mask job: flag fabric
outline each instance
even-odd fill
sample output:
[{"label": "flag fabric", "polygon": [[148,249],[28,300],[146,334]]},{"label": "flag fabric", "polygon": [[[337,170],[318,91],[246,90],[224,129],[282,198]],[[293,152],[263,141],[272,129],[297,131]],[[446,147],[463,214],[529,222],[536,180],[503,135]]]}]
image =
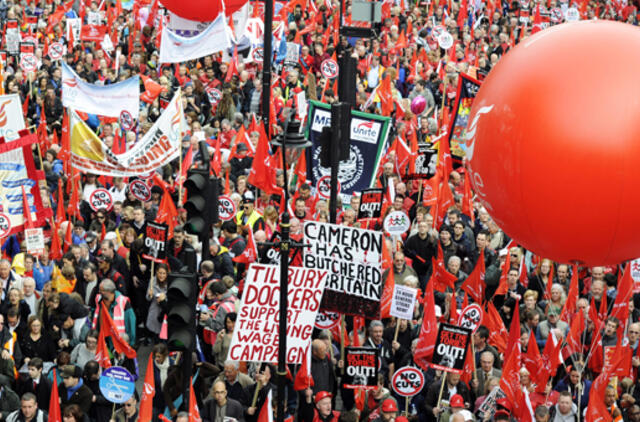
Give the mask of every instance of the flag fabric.
[{"label": "flag fabric", "polygon": [[309,347],[305,349],[301,365],[296,374],[294,382],[294,391],[301,391],[314,386],[314,381],[311,372],[311,341]]},{"label": "flag fabric", "polygon": [[631,272],[630,263],[627,263],[622,278],[618,283],[616,296],[610,315],[612,317],[616,317],[620,322],[620,326],[623,330],[628,322],[629,316],[629,301],[633,293],[634,280],[631,276]]},{"label": "flag fabric", "polygon": [[106,344],[105,337],[104,328],[101,324],[100,332],[99,333],[98,342],[95,354],[94,360],[96,360],[103,369],[111,367],[111,364],[109,356],[109,351]]},{"label": "flag fabric", "polygon": [[270,389],[266,399],[259,413],[258,417],[257,422],[273,422],[272,394],[273,389]]},{"label": "flag fabric", "polygon": [[508,334],[502,318],[493,304],[490,300],[487,304],[487,309],[483,316],[482,324],[488,328],[490,332],[489,343],[496,347],[500,353],[505,353],[507,345],[507,338]]},{"label": "flag fabric", "polygon": [[394,106],[390,75],[387,74],[380,84],[377,90],[377,94],[380,100],[380,104],[381,110],[383,116],[390,116],[393,111]]},{"label": "flag fabric", "polygon": [[48,415],[48,422],[62,422],[62,418],[61,414],[59,393],[58,389],[57,374],[58,370],[54,368],[53,371],[53,381],[52,385]]},{"label": "flag fabric", "polygon": [[[152,79],[146,75],[140,74],[140,78],[142,79],[145,89],[145,90],[140,96],[141,100],[147,103],[153,103],[155,100],[161,93],[167,90],[160,84],[156,82]],[[156,0],[156,4],[159,2]]]},{"label": "flag fabric", "polygon": [[117,331],[115,324],[105,305],[102,302],[100,315],[101,317],[100,326],[101,324],[100,330],[105,329],[105,337],[107,336],[111,338],[112,342],[117,353],[124,353],[129,358],[134,358],[137,356],[136,352],[121,336]]},{"label": "flag fabric", "polygon": [[429,284],[433,283],[433,288],[438,291],[445,292],[447,288],[455,291],[455,282],[457,281],[457,277],[450,273],[445,269],[444,260],[441,258],[436,259],[432,257],[432,263],[433,273]]},{"label": "flag fabric", "polygon": [[202,420],[200,416],[199,410],[196,399],[194,391],[193,382],[193,377],[191,377],[190,380],[189,403],[189,422],[201,422]]},{"label": "flag fabric", "polygon": [[390,312],[391,304],[395,286],[394,273],[393,266],[389,270],[387,279],[381,296],[380,303],[380,317],[383,319],[390,317]]},{"label": "flag fabric", "polygon": [[242,253],[237,256],[232,258],[233,262],[248,264],[252,263],[256,261],[258,252],[253,233],[253,230],[251,226],[249,226],[249,230],[247,238],[247,243]]},{"label": "flag fabric", "polygon": [[[522,356],[523,363],[529,372],[532,380],[538,387],[544,389],[546,386],[549,376],[547,369],[545,366],[536,341],[535,335],[530,334],[526,352]],[[552,341],[550,338],[548,341]]]},{"label": "flag fabric", "polygon": [[543,367],[547,369],[550,376],[555,376],[557,369],[560,365],[562,360],[561,359],[560,350],[562,346],[562,342],[557,340],[553,331],[551,331],[548,338],[542,353],[541,357],[544,365]]},{"label": "flag fabric", "polygon": [[153,399],[155,395],[155,387],[154,368],[153,361],[154,355],[152,352],[149,356],[148,361],[140,404],[139,409],[139,421],[151,421],[153,413]]},{"label": "flag fabric", "polygon": [[530,408],[527,404],[528,394],[522,388],[520,382],[520,371],[521,353],[518,343],[508,345],[512,348],[508,351],[507,359],[503,367],[502,376],[500,380],[500,388],[505,394],[512,407],[512,413],[516,420],[523,422],[533,422],[534,418]]},{"label": "flag fabric", "polygon": [[508,291],[508,285],[507,281],[508,273],[511,267],[511,262],[510,255],[511,254],[507,253],[505,262],[502,268],[501,277],[500,275],[499,284],[493,296],[505,295]]},{"label": "flag fabric", "polygon": [[435,311],[435,307],[433,283],[429,281],[424,297],[424,314],[421,328],[416,348],[414,360],[423,370],[427,370],[429,366],[428,362],[432,359],[437,337],[438,329],[437,319]]},{"label": "flag fabric", "polygon": [[27,194],[24,185],[22,187],[21,185],[22,193],[23,216],[24,220],[24,226],[26,229],[30,229],[34,228],[34,224],[31,215],[31,209],[28,202]]},{"label": "flag fabric", "polygon": [[197,35],[193,37],[185,37],[178,35],[166,26],[162,27],[160,53],[159,58],[160,63],[175,63],[187,61],[210,55],[218,52],[228,50],[232,45],[232,41],[229,35],[228,27],[224,13],[221,13],[210,25]]},{"label": "flag fabric", "polygon": [[271,172],[268,164],[270,158],[268,142],[269,142],[267,137],[260,136],[256,150],[256,152],[248,178],[248,183],[268,193],[273,193],[272,183],[269,177]]},{"label": "flag fabric", "polygon": [[512,353],[515,348],[520,349],[520,340],[521,334],[519,306],[519,300],[516,300],[516,304],[514,307],[513,316],[511,322],[507,344],[507,351],[504,357],[508,358],[508,353]]},{"label": "flag fabric", "polygon": [[58,232],[57,227],[53,218],[50,220],[51,232],[50,259],[55,261],[62,259],[62,248],[60,244],[60,240]]},{"label": "flag fabric", "polygon": [[577,310],[578,286],[578,272],[577,267],[574,263],[572,270],[572,276],[570,282],[569,292],[561,313],[560,319],[566,322],[571,323],[573,316]]},{"label": "flag fabric", "polygon": [[578,353],[582,353],[583,349],[582,339],[582,335],[585,329],[585,320],[583,312],[579,312],[577,316],[573,321],[568,332],[566,340],[566,350],[568,355],[572,355]]},{"label": "flag fabric", "polygon": [[480,252],[476,266],[475,267],[463,283],[461,287],[476,303],[482,305],[484,301],[485,281],[485,267],[484,250]]}]

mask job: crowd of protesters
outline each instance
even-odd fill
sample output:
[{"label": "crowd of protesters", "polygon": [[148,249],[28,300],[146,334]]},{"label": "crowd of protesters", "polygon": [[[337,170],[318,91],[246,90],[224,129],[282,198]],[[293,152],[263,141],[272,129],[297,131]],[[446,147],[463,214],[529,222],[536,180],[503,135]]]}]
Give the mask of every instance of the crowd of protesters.
[{"label": "crowd of protesters", "polygon": [[[297,91],[304,90],[308,99],[336,102],[337,86],[323,77],[320,66],[325,59],[346,54],[358,56],[356,106],[363,111],[382,114],[381,102],[374,91],[389,76],[392,85],[394,135],[426,145],[447,129],[460,72],[481,80],[510,48],[543,26],[562,23],[555,12],[577,6],[583,19],[613,19],[637,25],[636,6],[625,1],[584,1],[576,5],[554,0],[536,2],[454,1],[426,2],[394,1],[383,3],[383,18],[373,39],[334,39],[339,2],[317,0],[293,5],[278,2],[286,40],[301,46],[297,65],[276,63],[270,111],[261,106],[261,64],[247,59],[248,51],[239,51],[240,59],[221,53],[174,66],[158,63],[159,26],[137,26],[137,7],[122,10],[119,1],[0,1],[0,24],[17,19],[21,35],[37,37],[37,72],[22,72],[16,56],[9,54],[2,68],[2,90],[21,95],[27,127],[45,127],[35,161],[47,175],[41,190],[46,208],[69,210],[67,220],[45,225],[48,242],[41,257],[28,254],[22,233],[3,239],[0,267],[0,421],[45,421],[55,378],[64,421],[137,421],[140,394],[115,409],[98,388],[101,368],[96,360],[100,307],[105,304],[124,340],[138,350],[151,347],[156,391],[153,401],[154,419],[190,420],[182,401],[182,371],[179,354],[169,352],[162,330],[167,308],[167,275],[184,266],[198,274],[205,310],[198,314],[199,348],[193,369],[196,397],[203,421],[256,421],[271,389],[275,393],[276,371],[273,365],[229,361],[227,355],[240,304],[246,264],[233,261],[246,249],[251,228],[256,243],[277,237],[283,198],[257,190],[247,182],[256,148],[264,133],[249,124],[272,112],[272,130],[281,131],[287,111],[295,105]],[[507,332],[515,319],[520,321],[520,345],[523,356],[534,343],[542,351],[550,341],[563,343],[574,316],[563,313],[573,278],[578,282],[576,312],[584,312],[586,323],[578,349],[561,364],[546,385],[536,385],[523,362],[519,374],[537,421],[579,421],[594,399],[589,395],[593,379],[604,369],[604,346],[629,347],[628,375],[609,385],[600,400],[613,420],[639,421],[640,312],[633,297],[627,322],[610,317],[623,267],[575,267],[541,258],[513,243],[478,202],[464,214],[464,167],[447,174],[454,201],[439,225],[431,206],[422,204],[419,181],[407,179],[408,168],[399,168],[395,152],[388,152],[379,167],[379,187],[394,186],[395,198],[386,209],[407,212],[414,224],[394,251],[385,279],[393,272],[395,283],[427,290],[433,272],[432,258],[440,259],[455,278],[455,290],[435,291],[435,310],[416,306],[414,320],[370,319],[354,334],[364,346],[380,349],[381,368],[377,387],[362,394],[340,387],[341,360],[339,335],[315,329],[312,345],[312,388],[296,392],[287,380],[286,416],[302,421],[429,421],[510,420],[513,404],[500,399],[485,417],[481,404],[500,382],[505,355],[493,338],[498,326],[481,325],[473,335],[474,373],[471,377],[425,369],[425,384],[404,412],[405,400],[393,392],[390,383],[394,370],[414,363],[415,350],[425,313],[433,311],[445,323],[470,300],[460,287],[483,258],[485,267],[485,299],[493,303]],[[76,173],[59,156],[63,120],[61,66],[43,50],[56,40],[70,47],[62,59],[89,83],[109,84],[140,74],[154,79],[164,90],[151,103],[142,103],[136,131],[120,135],[116,121],[89,116],[87,121],[109,147],[122,136],[128,148],[151,127],[179,88],[188,125],[180,158],[155,173],[150,201],[140,201],[127,189],[131,179]],[[201,243],[183,230],[186,214],[179,202],[180,163],[193,147],[192,166],[202,159],[197,150],[199,140],[206,140],[212,153],[221,148],[220,187],[236,203],[236,218],[214,226],[208,260],[202,260]],[[313,188],[291,174],[289,187],[278,169],[275,184],[292,192],[292,238],[302,239],[301,223],[309,219],[328,222],[328,202],[313,195]],[[142,256],[144,227],[164,212],[160,203],[168,196],[177,209],[168,246],[168,263],[153,265]],[[116,49],[107,52],[95,43],[69,39],[65,19],[100,12]],[[360,198],[356,193],[348,203],[338,203],[338,225],[365,226],[356,218]],[[112,350],[111,364],[126,367],[138,380],[145,363]],[[92,210],[87,200],[99,186],[110,190],[113,209]],[[433,34],[437,25],[451,33],[455,42],[450,51],[441,50]],[[422,95],[428,105],[419,116],[410,112],[410,101]],[[71,185],[79,176],[81,189],[77,203],[72,203]],[[258,243],[258,261],[269,262],[269,248]],[[223,93],[215,103],[205,89],[214,86]],[[61,7],[66,9],[58,23],[51,18]],[[494,293],[504,278],[507,292]],[[353,330],[353,318],[347,317],[347,328]],[[34,27],[26,20],[37,15]],[[382,230],[382,217],[374,229]]]}]

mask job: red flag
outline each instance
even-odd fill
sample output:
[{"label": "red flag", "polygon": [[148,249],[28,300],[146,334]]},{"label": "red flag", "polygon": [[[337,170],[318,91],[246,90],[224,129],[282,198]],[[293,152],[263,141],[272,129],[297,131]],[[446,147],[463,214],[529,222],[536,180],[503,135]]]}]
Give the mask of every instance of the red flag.
[{"label": "red flag", "polygon": [[105,331],[105,337],[108,336],[111,338],[112,342],[117,353],[124,353],[127,357],[132,359],[136,357],[136,352],[121,336],[117,331],[115,324],[112,319],[104,303],[102,302],[100,316],[101,314],[101,330],[108,329],[108,331]]},{"label": "red flag", "polygon": [[445,289],[448,287],[455,291],[455,282],[457,279],[457,277],[447,271],[445,268],[443,259],[439,258],[439,259],[432,258],[432,263],[433,273],[430,282],[434,283],[433,289],[443,292],[447,290]]},{"label": "red flag", "polygon": [[[521,354],[519,344],[509,343],[508,357],[504,365],[500,382],[500,387],[505,394],[508,401],[511,403],[513,415],[519,421],[531,422],[534,420],[530,406],[527,402],[528,398],[523,391],[520,382],[520,370]],[[516,314],[518,313],[516,308]]]},{"label": "red flag", "polygon": [[550,376],[555,376],[557,369],[561,365],[560,350],[562,345],[561,341],[556,340],[555,336],[552,331],[550,333],[542,353],[542,359],[544,366],[547,370]]},{"label": "red flag", "polygon": [[485,275],[485,268],[484,249],[479,255],[476,265],[472,272],[462,284],[461,289],[465,291],[476,303],[482,305],[484,301]]},{"label": "red flag", "polygon": [[258,417],[257,422],[273,422],[272,396],[273,389],[270,389],[266,399],[259,413]]},{"label": "red flag", "polygon": [[296,374],[294,382],[294,391],[301,391],[314,386],[314,381],[312,377],[311,370],[311,341],[309,347],[305,349],[302,360],[302,363]]},{"label": "red flag", "polygon": [[212,168],[214,172],[217,176],[221,174],[221,168],[222,162],[221,153],[220,136],[218,136],[216,140],[216,145],[214,155],[212,162]]},{"label": "red flag", "polygon": [[[437,202],[437,227],[442,226],[446,215],[449,208],[454,205],[454,197],[448,182],[448,174],[442,179],[442,182],[439,188],[439,192]],[[441,142],[441,144],[447,144],[447,142]]]},{"label": "red flag", "polygon": [[[527,348],[527,352],[522,355],[522,359],[525,366],[529,372],[532,380],[538,387],[542,387],[544,389],[547,383],[549,375],[547,372],[538,347],[535,336],[532,332],[529,337],[529,340]],[[548,342],[552,342],[550,338]]]},{"label": "red flag", "polygon": [[107,347],[105,339],[105,335],[103,325],[101,325],[98,340],[98,344],[96,349],[94,361],[95,359],[103,369],[111,367],[111,364],[109,356],[109,351]]},{"label": "red flag", "polygon": [[500,353],[505,353],[507,344],[507,339],[508,333],[501,317],[493,304],[490,300],[487,304],[487,310],[483,316],[482,324],[488,328],[490,332],[489,343],[496,347]]},{"label": "red flag", "polygon": [[50,399],[48,414],[48,422],[62,422],[62,418],[61,413],[59,401],[60,401],[58,389],[57,374],[58,369],[53,368],[53,380]]},{"label": "red flag", "polygon": [[[622,278],[618,284],[616,298],[611,311],[610,316],[615,317],[620,321],[620,327],[624,329],[629,319],[629,301],[633,293],[633,289],[634,281],[631,276],[631,271],[630,264],[627,262]],[[606,291],[603,295],[603,298],[606,294]]]},{"label": "red flag", "polygon": [[391,87],[391,83],[390,76],[391,75],[387,74],[380,84],[377,90],[377,93],[380,99],[381,113],[384,116],[390,116],[393,111],[393,97]]},{"label": "red flag", "polygon": [[[144,84],[145,90],[140,97],[141,100],[147,103],[153,103],[158,96],[167,89],[149,77],[143,74],[139,74]],[[158,3],[156,0],[156,4]]]},{"label": "red flag", "polygon": [[[520,300],[516,300],[516,304],[513,311],[513,316],[511,322],[507,344],[507,353],[512,353],[515,347],[520,351],[520,338],[521,336],[520,331],[521,329],[520,324],[519,301]],[[508,358],[508,354],[504,356]]]},{"label": "red flag", "polygon": [[273,191],[272,186],[272,182],[269,177],[270,173],[270,169],[268,163],[270,157],[267,137],[261,135],[257,145],[257,149],[248,178],[248,182],[252,185],[270,194]]},{"label": "red flag", "polygon": [[307,182],[306,177],[307,173],[306,154],[302,153],[298,159],[296,165],[294,172],[297,177],[297,187]]},{"label": "red flag", "polygon": [[424,297],[424,315],[414,357],[414,360],[422,369],[427,370],[429,365],[428,364],[432,357],[437,337],[438,327],[435,310],[433,282],[429,282]]},{"label": "red flag", "polygon": [[26,191],[24,186],[21,187],[22,191],[23,213],[24,222],[24,226],[26,229],[30,229],[34,228],[34,224],[31,215],[31,209],[29,205]]},{"label": "red flag", "polygon": [[608,373],[601,373],[593,383],[589,395],[589,406],[587,406],[587,412],[585,416],[585,422],[611,422],[613,419],[606,406],[603,399],[605,397],[606,389],[609,379]]},{"label": "red flag", "polygon": [[177,226],[178,216],[178,212],[172,199],[169,193],[166,189],[163,189],[163,193],[156,217],[156,222],[161,223],[166,223],[169,227],[168,238],[173,238],[173,227]]},{"label": "red flag", "polygon": [[233,76],[238,74],[238,60],[237,45],[234,49],[233,55],[228,67],[227,73],[225,77],[225,82],[231,82]]},{"label": "red flag", "polygon": [[191,167],[193,163],[193,145],[190,144],[190,145],[184,157],[182,166],[181,173],[179,180],[180,188],[183,184],[187,177],[187,173],[188,171]]},{"label": "red flag", "polygon": [[462,202],[462,213],[470,218],[474,218],[473,205],[473,194],[471,190],[471,184],[468,171],[464,171],[464,188]]},{"label": "red flag", "polygon": [[79,206],[78,208],[79,203],[78,180],[73,178],[72,177],[71,184],[71,195],[68,204],[67,210],[67,214],[70,219],[75,216],[79,216]]},{"label": "red flag", "polygon": [[509,252],[507,252],[505,264],[503,265],[498,287],[495,292],[493,296],[505,295],[508,291],[508,283],[507,281],[508,277],[508,273],[511,267],[511,261]]},{"label": "red flag", "polygon": [[607,319],[608,311],[607,296],[606,291],[602,294],[601,300],[600,307],[598,314],[600,320],[604,322]]},{"label": "red flag", "polygon": [[60,240],[57,228],[53,219],[50,220],[51,230],[51,236],[50,259],[53,260],[58,260],[62,258],[62,249],[60,244]]},{"label": "red flag", "polygon": [[247,243],[245,248],[243,252],[239,255],[231,259],[235,262],[240,263],[249,264],[255,262],[257,258],[257,249],[256,244],[254,239],[253,230],[251,226],[249,226],[249,230],[247,238]]},{"label": "red flag", "polygon": [[394,271],[393,267],[389,269],[389,274],[385,284],[384,289],[381,296],[380,303],[380,316],[382,319],[390,317],[390,311],[392,299],[394,292],[395,283],[394,276]]},{"label": "red flag", "polygon": [[152,27],[152,29],[155,25],[155,21],[158,13],[159,5],[159,0],[155,0],[152,6],[146,21],[146,25]]},{"label": "red flag", "polygon": [[542,20],[540,12],[540,4],[538,4],[536,8],[536,9],[533,21],[533,25],[531,31],[531,35],[532,35],[542,30]]},{"label": "red flag", "polygon": [[67,252],[72,244],[72,225],[71,221],[67,221],[66,231],[64,240],[63,249],[65,253]]},{"label": "red flag", "polygon": [[64,199],[63,194],[62,183],[58,183],[58,199],[56,211],[56,220],[58,221],[62,221],[66,220],[66,217],[64,209]]},{"label": "red flag", "polygon": [[148,421],[152,420],[153,408],[153,399],[155,395],[155,387],[154,368],[153,361],[154,355],[152,352],[149,356],[148,361],[140,404],[139,409],[139,421]]},{"label": "red flag", "polygon": [[570,323],[577,309],[578,287],[578,272],[577,267],[574,263],[572,273],[568,295],[562,310],[560,318],[566,322]]},{"label": "red flag", "polygon": [[582,340],[582,335],[585,329],[585,320],[583,312],[579,312],[577,316],[572,323],[566,339],[566,349],[567,355],[571,355],[577,353],[581,353],[583,349]]},{"label": "red flag", "polygon": [[[190,380],[189,403],[189,422],[202,422],[199,411],[196,398],[194,393],[193,382],[193,377],[191,377]],[[270,400],[270,396],[269,398],[268,400]]]}]

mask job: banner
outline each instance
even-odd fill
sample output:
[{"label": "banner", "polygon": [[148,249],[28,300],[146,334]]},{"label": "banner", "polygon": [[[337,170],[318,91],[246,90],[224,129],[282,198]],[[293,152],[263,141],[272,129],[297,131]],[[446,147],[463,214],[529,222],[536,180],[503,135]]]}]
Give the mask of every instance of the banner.
[{"label": "banner", "polygon": [[[247,272],[240,310],[229,348],[228,359],[235,361],[277,362],[279,342],[278,338],[280,291],[280,267],[272,265],[252,264]],[[288,277],[287,338],[286,363],[300,364],[305,351],[308,347],[327,278],[328,272],[319,270],[297,267],[289,267]]]},{"label": "banner", "polygon": [[[404,286],[399,284],[395,284],[393,292],[390,310],[390,315],[400,319],[410,320],[414,320],[414,310],[417,293],[417,289]],[[393,269],[389,270],[393,272]]]},{"label": "banner", "polygon": [[232,47],[230,32],[227,25],[224,14],[220,14],[208,27],[196,36],[189,38],[178,35],[171,31],[167,26],[163,26],[159,59],[160,63],[174,63],[197,59],[218,52],[226,50]]},{"label": "banner", "polygon": [[381,282],[382,278],[381,258],[383,241],[381,232],[312,221],[304,221],[304,243],[311,245],[303,251],[303,267],[329,271],[329,275],[322,301],[321,310],[330,311],[359,316],[366,315],[373,318],[379,315],[380,311]]},{"label": "banner", "polygon": [[[376,171],[382,156],[382,152],[387,141],[390,118],[352,110],[350,146],[350,158],[340,162],[338,177],[341,187],[341,196],[344,203],[349,203],[349,197],[355,192],[360,192],[375,185]],[[315,186],[320,178],[331,174],[331,168],[320,166],[321,145],[320,140],[322,128],[331,124],[331,117],[330,106],[316,101],[309,101],[307,137],[312,143],[312,147],[307,149],[307,160],[308,168],[312,170],[307,173],[308,182],[311,186]]]},{"label": "banner", "polygon": [[16,140],[0,144],[0,213],[8,216],[9,224],[8,230],[2,229],[3,233],[10,235],[24,230],[23,205],[22,187],[24,186],[31,214],[31,218],[35,227],[44,225],[46,219],[52,216],[51,208],[43,209],[38,182],[44,179],[43,173],[36,170],[33,159],[32,145],[38,142],[36,134],[29,134]]},{"label": "banner", "polygon": [[142,258],[154,261],[157,263],[161,263],[166,262],[166,249],[168,233],[168,225],[149,221],[147,223],[144,240],[144,246]]},{"label": "banner", "polygon": [[18,26],[18,21],[14,19],[6,20],[4,40],[5,38],[5,46],[8,53],[16,56],[19,52],[19,46],[21,38]]},{"label": "banner", "polygon": [[466,148],[466,129],[469,123],[469,118],[472,105],[481,84],[480,82],[463,73],[460,73],[458,82],[456,102],[454,108],[454,112],[451,125],[449,132],[449,142],[452,155],[459,159],[453,161],[458,161],[465,156]]},{"label": "banner", "polygon": [[107,28],[106,25],[97,25],[89,24],[81,27],[81,31],[80,36],[81,41],[87,41],[102,42],[107,32]]},{"label": "banner", "polygon": [[343,387],[347,389],[354,389],[358,388],[367,389],[378,389],[377,383],[379,362],[379,349],[375,349],[366,347],[345,347],[345,370],[343,378]]},{"label": "banner", "polygon": [[18,94],[0,96],[0,138],[4,137],[6,142],[18,139],[20,136],[17,131],[25,129],[25,124],[21,104],[21,100]]},{"label": "banner", "polygon": [[444,323],[440,323],[431,366],[438,370],[462,374],[471,336],[471,330]]},{"label": "banner", "polygon": [[411,170],[414,172],[408,176],[412,179],[428,179],[436,174],[437,157],[438,151],[432,147],[431,143],[427,144],[420,144],[418,147],[418,154],[415,161],[415,168]]},{"label": "banner", "polygon": [[359,206],[357,219],[369,218],[374,219],[380,218],[384,194],[384,190],[381,188],[363,189],[360,199],[360,206]]},{"label": "banner", "polygon": [[62,101],[64,106],[92,114],[111,117],[119,117],[122,111],[125,110],[130,113],[132,117],[137,118],[139,113],[139,75],[134,76],[124,81],[104,86],[91,84],[84,81],[62,60]]},{"label": "banner", "polygon": [[154,124],[150,130],[129,149],[124,153],[115,155],[72,109],[70,112],[71,161],[73,166],[82,171],[97,174],[116,177],[143,176],[169,163],[179,155],[181,139],[186,131],[186,124],[181,103],[181,92],[178,91],[167,108]]}]

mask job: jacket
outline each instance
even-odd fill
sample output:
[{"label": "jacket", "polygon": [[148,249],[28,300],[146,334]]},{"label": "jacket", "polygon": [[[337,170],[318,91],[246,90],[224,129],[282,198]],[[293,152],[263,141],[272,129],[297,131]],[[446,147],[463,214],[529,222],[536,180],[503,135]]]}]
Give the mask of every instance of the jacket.
[{"label": "jacket", "polygon": [[50,400],[51,390],[51,383],[43,374],[34,389],[34,384],[31,378],[27,375],[21,374],[16,384],[16,390],[15,390],[19,397],[26,393],[32,393],[36,395],[37,404],[40,409],[48,409]]},{"label": "jacket", "polygon": [[[6,419],[7,422],[20,422],[25,421],[25,419],[21,411],[22,410],[16,410],[9,415]],[[36,412],[35,418],[32,419],[32,422],[48,422],[48,415],[46,411],[39,409]]]},{"label": "jacket", "polygon": [[549,422],[573,422],[578,420],[578,412],[577,405],[573,402],[570,412],[566,415],[561,415],[558,409],[558,404],[554,405],[551,409]]},{"label": "jacket", "polygon": [[85,385],[83,380],[79,378],[78,383],[81,384],[75,391],[74,390],[70,396],[67,388],[64,383],[61,383],[59,387],[59,395],[61,402],[61,409],[63,412],[65,407],[71,404],[77,404],[85,414],[89,414],[90,410],[91,410],[93,393],[90,388]]},{"label": "jacket", "polygon": [[[244,422],[244,411],[243,407],[241,403],[233,399],[227,399],[226,407],[225,412],[225,416],[235,418],[239,422]],[[203,422],[215,422],[215,418],[218,407],[217,402],[213,399],[207,399],[204,403],[201,415]]]},{"label": "jacket", "polygon": [[[115,299],[110,306],[108,310],[111,315],[117,330],[121,335],[126,332],[129,338],[129,344],[135,344],[136,340],[136,317],[128,297],[124,296],[119,291],[115,291]],[[102,296],[97,294],[96,299],[96,309],[94,313],[92,324],[92,328],[98,330],[99,328],[99,313],[101,309],[101,304]]]},{"label": "jacket", "polygon": [[6,419],[11,413],[17,411],[20,406],[20,400],[17,394],[10,388],[6,386],[2,386],[0,389],[0,414],[2,419]]}]

